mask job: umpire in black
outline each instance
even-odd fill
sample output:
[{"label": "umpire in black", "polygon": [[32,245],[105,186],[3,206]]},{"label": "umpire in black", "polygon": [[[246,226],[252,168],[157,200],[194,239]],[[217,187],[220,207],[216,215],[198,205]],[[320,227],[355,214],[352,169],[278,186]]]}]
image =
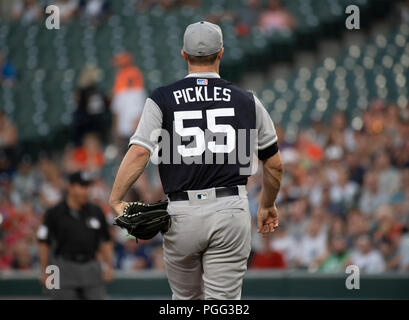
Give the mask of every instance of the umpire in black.
[{"label": "umpire in black", "polygon": [[45,214],[43,223],[38,230],[37,235],[39,242],[39,257],[42,270],[41,283],[47,287],[47,280],[51,272],[47,270],[47,266],[52,265],[59,267],[59,288],[47,288],[53,299],[89,299],[96,300],[105,298],[105,283],[113,280],[113,270],[112,263],[113,249],[106,220],[102,210],[97,206],[89,203],[89,187],[92,181],[89,175],[85,172],[77,172],[70,175],[66,196],[61,202],[54,207],[49,209]]}]

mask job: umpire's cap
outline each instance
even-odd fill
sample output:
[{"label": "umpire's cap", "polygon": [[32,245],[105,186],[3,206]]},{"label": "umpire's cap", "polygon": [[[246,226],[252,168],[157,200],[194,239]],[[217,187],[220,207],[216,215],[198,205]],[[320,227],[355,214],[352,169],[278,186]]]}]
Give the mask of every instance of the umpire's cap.
[{"label": "umpire's cap", "polygon": [[222,49],[223,45],[223,38],[221,29],[218,25],[205,21],[201,21],[190,25],[186,28],[184,35],[184,40],[183,51],[188,54],[194,56],[208,56],[214,54],[218,52]]},{"label": "umpire's cap", "polygon": [[79,184],[83,186],[89,186],[93,181],[91,174],[88,172],[81,171],[77,171],[69,175],[68,180],[70,185],[75,184]]}]

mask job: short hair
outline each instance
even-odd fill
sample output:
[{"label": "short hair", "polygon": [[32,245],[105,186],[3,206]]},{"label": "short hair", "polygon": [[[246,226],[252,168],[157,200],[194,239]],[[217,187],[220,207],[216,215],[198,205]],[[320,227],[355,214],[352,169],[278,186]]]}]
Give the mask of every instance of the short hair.
[{"label": "short hair", "polygon": [[199,65],[203,66],[208,65],[213,65],[215,62],[220,51],[219,52],[206,56],[196,56],[190,55],[186,53],[187,58],[188,62],[192,65]]}]

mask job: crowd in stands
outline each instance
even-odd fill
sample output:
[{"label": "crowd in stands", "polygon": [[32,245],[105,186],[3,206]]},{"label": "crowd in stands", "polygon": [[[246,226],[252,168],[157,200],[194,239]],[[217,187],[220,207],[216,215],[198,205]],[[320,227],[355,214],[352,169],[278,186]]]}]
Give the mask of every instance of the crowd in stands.
[{"label": "crowd in stands", "polygon": [[[368,110],[364,112],[362,129],[354,130],[347,126],[344,114],[336,113],[330,123],[315,122],[310,128],[300,132],[295,143],[290,144],[283,140],[284,132],[279,130],[280,147],[285,169],[285,173],[278,201],[280,212],[280,228],[274,233],[269,241],[261,241],[259,237],[254,237],[253,246],[256,258],[250,265],[255,268],[300,268],[312,271],[341,272],[349,264],[358,265],[363,272],[409,271],[409,140],[409,118],[408,109],[401,110],[394,104],[386,104],[376,99]],[[249,189],[252,212],[255,216],[260,185],[260,176],[250,178]]]},{"label": "crowd in stands", "polygon": [[[266,32],[274,30],[294,29],[297,24],[296,20],[292,14],[286,9],[281,0],[246,0],[240,8],[233,10],[229,8],[220,8],[207,14],[206,19],[208,21],[216,23],[227,20],[235,24],[237,36],[243,36],[248,35],[253,27],[258,27],[261,31]],[[36,0],[16,0],[11,4],[5,5],[6,10],[5,17],[15,21],[19,21],[23,24],[26,25],[38,22],[45,18],[45,7],[48,5],[56,5],[59,9],[61,23],[66,23],[76,18],[80,18],[97,25],[113,14],[111,1],[107,0],[58,0],[54,1],[46,0],[42,1]],[[202,5],[202,0],[129,0],[131,4],[127,8],[136,14],[138,13],[142,14],[155,8],[160,8],[166,11],[183,7],[199,10]]]},{"label": "crowd in stands", "polygon": [[[390,271],[409,271],[409,140],[408,110],[376,100],[364,114],[362,129],[358,130],[349,127],[343,114],[337,112],[330,123],[315,122],[311,127],[300,132],[295,142],[289,142],[284,139],[285,133],[277,123],[280,148],[285,168],[285,173],[277,202],[280,216],[280,227],[271,237],[263,239],[255,231],[257,204],[261,186],[261,170],[249,179],[248,187],[250,206],[254,228],[251,257],[249,261],[249,268],[299,269],[323,272],[343,272],[348,264],[358,265],[362,272],[375,273]],[[0,269],[30,270],[38,267],[36,244],[36,232],[45,210],[63,198],[67,174],[80,169],[94,173],[95,181],[91,188],[91,200],[101,206],[109,222],[113,219],[107,200],[110,192],[110,187],[100,176],[105,163],[105,145],[96,133],[86,133],[80,145],[68,144],[63,153],[52,157],[41,153],[37,159],[25,154],[17,164],[9,159],[17,143],[17,129],[5,114],[0,113],[0,151]],[[153,240],[136,242],[118,228],[110,227],[115,243],[115,266],[122,270],[151,269],[163,269],[160,235]],[[165,197],[161,189],[157,172],[153,176],[145,175],[127,196],[127,200],[154,201]]]},{"label": "crowd in stands", "polygon": [[[223,20],[232,20],[235,22],[238,35],[244,35],[248,34],[250,28],[254,26],[258,26],[264,31],[269,31],[273,29],[293,29],[296,25],[295,19],[283,5],[281,0],[270,0],[266,1],[256,0],[246,0],[243,6],[237,10],[233,10],[223,9],[219,12],[211,12],[205,20],[217,23]],[[153,0],[143,0],[137,2],[136,8],[140,11],[145,11],[151,9],[157,5],[165,10],[169,10],[175,7],[184,7],[198,8],[202,5],[200,0],[167,0],[163,1]]]},{"label": "crowd in stands", "polygon": [[79,17],[93,24],[97,24],[104,20],[111,12],[110,7],[111,1],[107,0],[57,0],[53,1],[49,0],[17,0],[13,1],[0,1],[2,5],[4,19],[7,20],[18,21],[25,25],[39,22],[45,18],[45,10],[46,6],[51,5],[57,6],[59,9],[61,23],[65,23],[71,21],[74,17]]}]

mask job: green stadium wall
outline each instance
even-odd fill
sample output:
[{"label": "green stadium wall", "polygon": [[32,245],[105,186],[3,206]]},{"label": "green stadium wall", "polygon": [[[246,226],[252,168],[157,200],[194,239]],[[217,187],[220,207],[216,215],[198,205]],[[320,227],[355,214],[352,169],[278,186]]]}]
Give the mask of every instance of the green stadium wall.
[{"label": "green stadium wall", "polygon": [[[242,295],[244,299],[409,299],[409,274],[360,275],[360,289],[347,289],[345,284],[348,274],[338,274],[334,275],[291,272],[258,272],[252,271],[247,273],[244,281]],[[153,272],[138,272],[134,274],[117,273],[115,282],[108,285],[108,296],[112,299],[170,299],[171,293],[165,274]],[[6,275],[2,274],[0,278],[0,299],[29,298],[47,298],[47,297],[34,274],[18,274]]]}]

